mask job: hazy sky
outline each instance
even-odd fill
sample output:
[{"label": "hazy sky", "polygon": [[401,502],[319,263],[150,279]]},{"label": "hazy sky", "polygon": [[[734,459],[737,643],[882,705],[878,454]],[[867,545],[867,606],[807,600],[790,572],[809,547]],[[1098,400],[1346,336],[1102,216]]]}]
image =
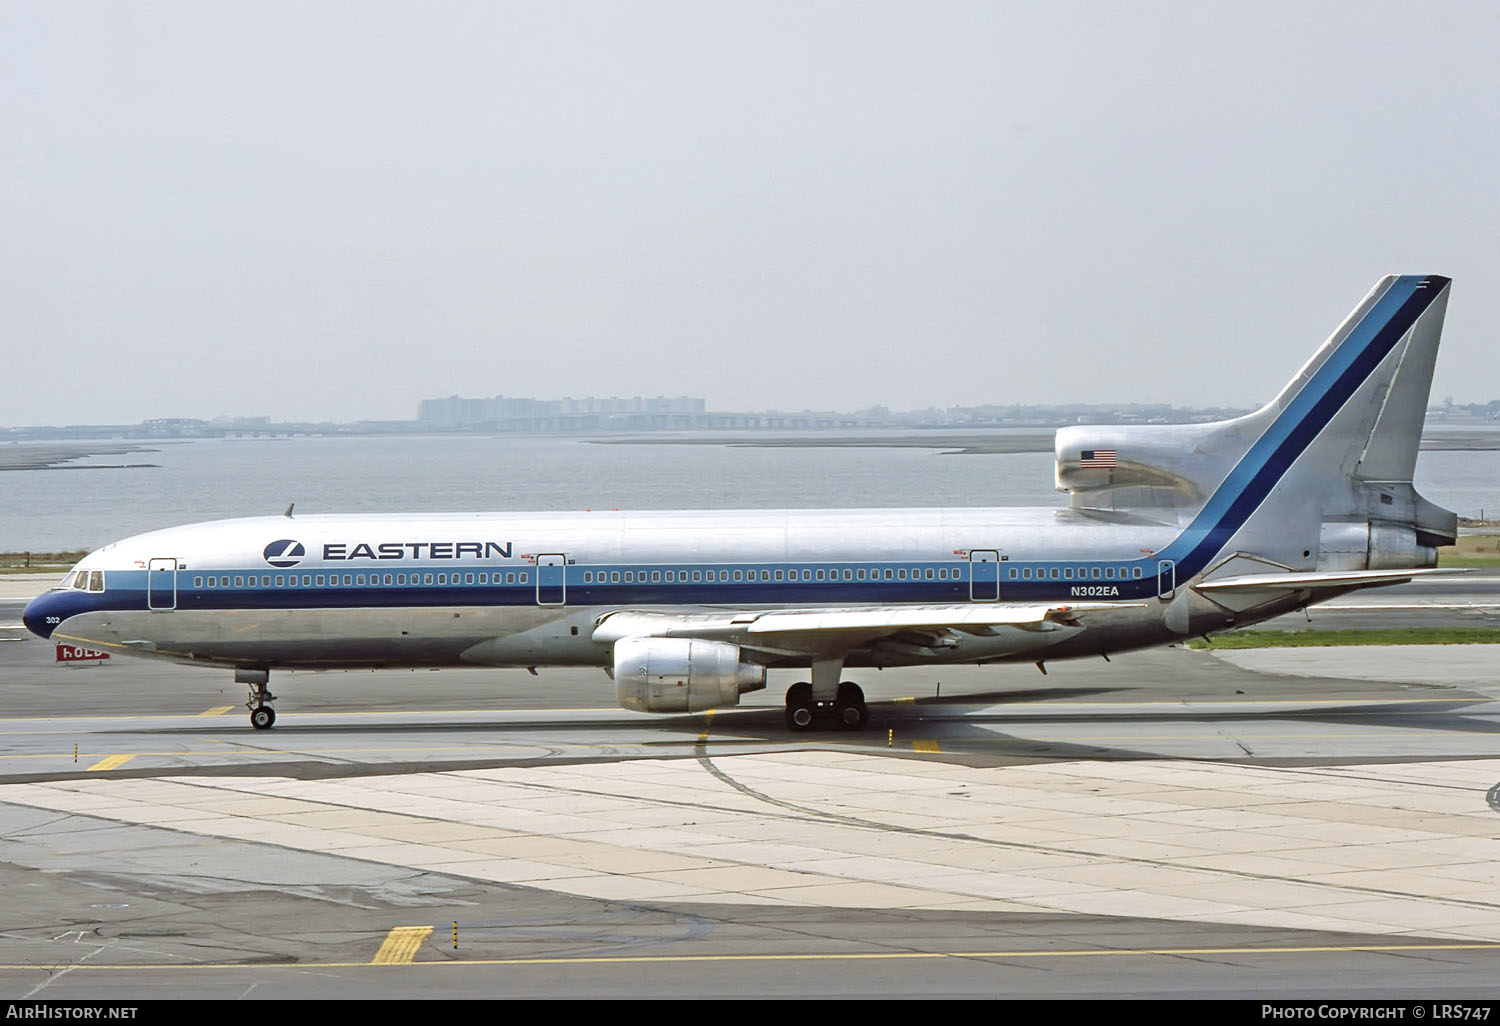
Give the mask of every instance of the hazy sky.
[{"label": "hazy sky", "polygon": [[1433,394],[1462,402],[1500,398],[1500,60],[1500,3],[726,2],[169,2],[0,0],[0,315],[5,373],[0,425],[128,421],[160,416],[269,415],[278,419],[412,418],[423,396],[700,395],[711,409],[917,407],[993,402],[1121,400],[1250,406],[1269,398],[1384,272],[1441,273],[1456,278]]}]

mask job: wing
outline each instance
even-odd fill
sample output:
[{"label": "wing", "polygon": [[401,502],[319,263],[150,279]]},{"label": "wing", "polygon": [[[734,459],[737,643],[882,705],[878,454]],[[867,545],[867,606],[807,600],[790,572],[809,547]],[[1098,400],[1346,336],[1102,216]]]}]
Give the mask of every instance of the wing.
[{"label": "wing", "polygon": [[1007,629],[1040,632],[1082,629],[1081,618],[1095,610],[1124,608],[1122,603],[1029,604],[1010,603],[983,603],[894,606],[855,606],[688,612],[623,609],[598,618],[592,639],[609,644],[627,637],[687,637],[723,641],[775,655],[823,655],[876,645],[906,652],[935,651],[956,646],[958,633],[982,637],[999,635]]}]

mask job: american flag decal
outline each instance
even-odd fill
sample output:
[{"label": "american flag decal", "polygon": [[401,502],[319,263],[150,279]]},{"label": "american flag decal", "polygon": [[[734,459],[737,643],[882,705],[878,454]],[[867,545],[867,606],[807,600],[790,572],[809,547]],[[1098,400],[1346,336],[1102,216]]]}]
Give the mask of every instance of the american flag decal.
[{"label": "american flag decal", "polygon": [[1080,457],[1080,468],[1115,468],[1117,464],[1117,450],[1111,449],[1081,450]]}]

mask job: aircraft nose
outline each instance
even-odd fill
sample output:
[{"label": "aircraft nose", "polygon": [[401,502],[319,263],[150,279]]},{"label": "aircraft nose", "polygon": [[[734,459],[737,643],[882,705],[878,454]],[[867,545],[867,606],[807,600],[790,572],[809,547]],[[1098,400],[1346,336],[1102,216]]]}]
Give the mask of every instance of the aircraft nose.
[{"label": "aircraft nose", "polygon": [[49,600],[53,597],[45,594],[32,599],[26,606],[22,616],[23,623],[28,630],[44,639],[49,639],[59,619],[56,613],[51,611],[55,604]]}]

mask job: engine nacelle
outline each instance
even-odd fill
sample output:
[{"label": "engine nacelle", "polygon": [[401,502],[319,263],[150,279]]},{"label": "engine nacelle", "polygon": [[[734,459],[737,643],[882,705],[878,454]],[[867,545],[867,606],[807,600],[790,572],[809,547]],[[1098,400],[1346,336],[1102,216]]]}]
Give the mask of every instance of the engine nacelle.
[{"label": "engine nacelle", "polygon": [[766,668],[741,660],[739,645],[685,638],[624,638],[614,644],[614,674],[620,706],[634,711],[664,713],[694,712],[738,704],[740,694],[766,688]]}]

